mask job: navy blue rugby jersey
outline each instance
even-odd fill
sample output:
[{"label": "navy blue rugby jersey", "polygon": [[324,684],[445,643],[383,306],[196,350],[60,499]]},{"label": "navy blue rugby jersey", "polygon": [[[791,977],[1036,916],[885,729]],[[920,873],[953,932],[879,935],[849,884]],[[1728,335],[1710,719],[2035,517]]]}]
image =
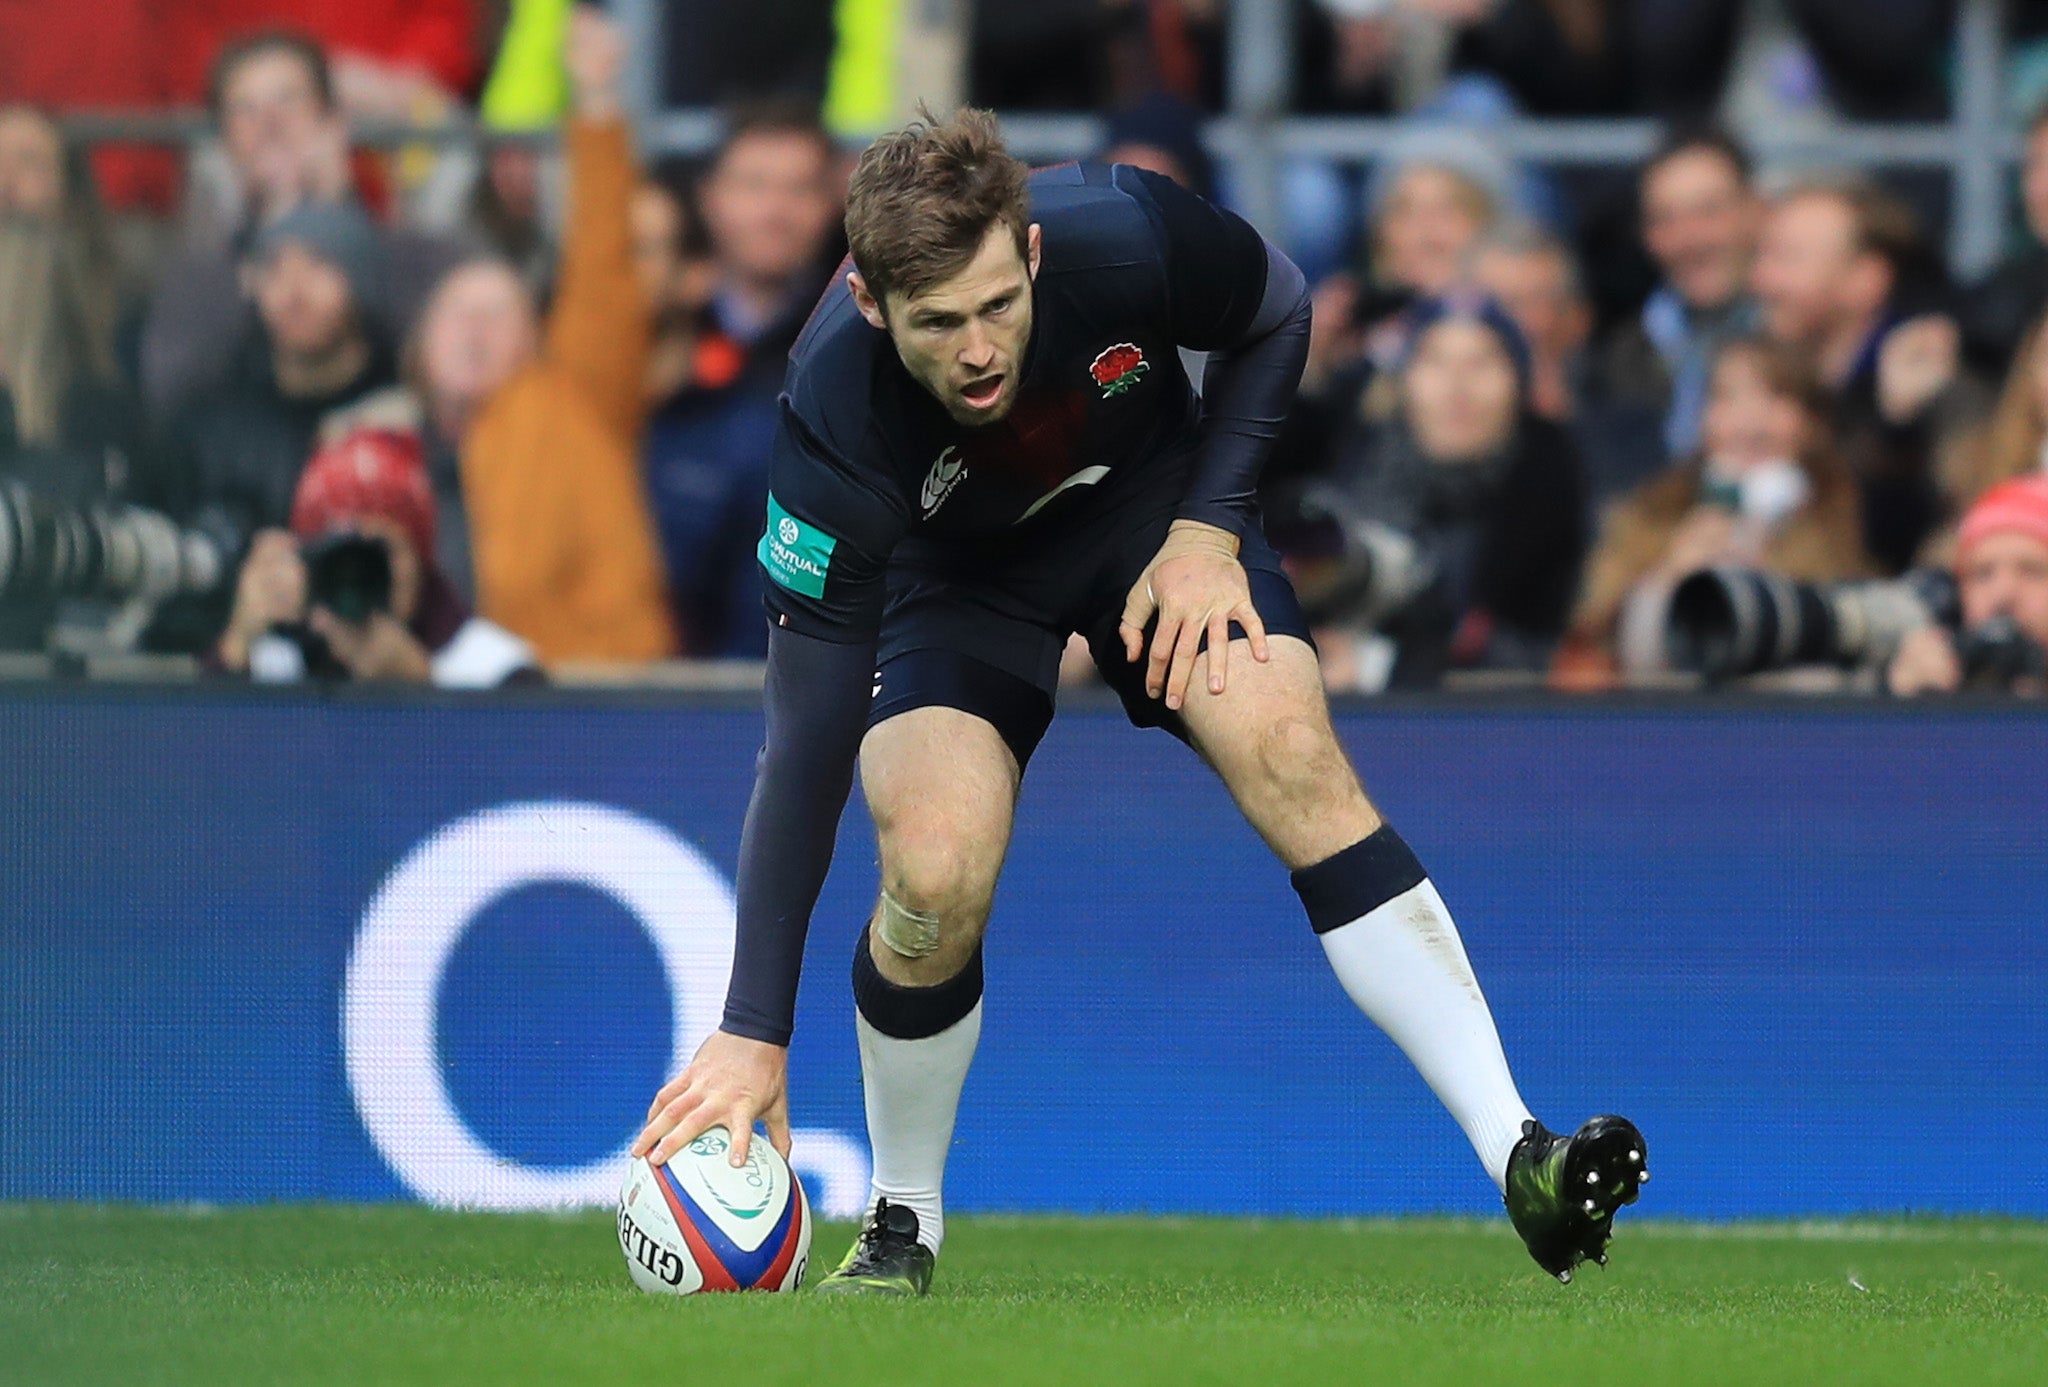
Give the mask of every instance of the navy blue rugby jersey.
[{"label": "navy blue rugby jersey", "polygon": [[[773,458],[767,524],[759,545],[772,620],[779,626],[837,642],[868,641],[879,627],[886,565],[898,550],[942,555],[948,548],[1026,546],[1081,508],[1112,504],[1148,479],[1193,469],[1179,514],[1241,533],[1250,519],[1264,430],[1210,429],[1175,348],[1227,352],[1251,329],[1268,285],[1269,248],[1250,225],[1156,175],[1125,166],[1067,165],[1037,172],[1030,178],[1031,216],[1042,228],[1042,259],[1033,288],[1034,321],[1012,410],[997,424],[962,426],[903,367],[887,334],[862,319],[840,271],[793,349]],[[1276,407],[1282,415],[1294,384],[1288,379]],[[1271,403],[1258,421],[1278,426]]]}]

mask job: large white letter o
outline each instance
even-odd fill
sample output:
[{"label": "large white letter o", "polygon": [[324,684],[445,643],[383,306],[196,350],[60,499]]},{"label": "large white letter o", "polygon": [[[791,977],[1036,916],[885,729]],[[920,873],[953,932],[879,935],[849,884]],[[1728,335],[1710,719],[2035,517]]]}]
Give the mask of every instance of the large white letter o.
[{"label": "large white letter o", "polygon": [[342,998],[342,1037],[347,1076],[364,1125],[384,1160],[414,1194],[431,1204],[486,1209],[525,1209],[606,1204],[616,1200],[626,1149],[570,1169],[543,1169],[512,1163],[482,1144],[457,1112],[442,1078],[436,1043],[436,1000],[446,963],[474,917],[497,898],[526,885],[548,882],[578,883],[615,898],[639,920],[662,959],[672,1009],[671,1072],[718,1023],[732,955],[734,902],[725,880],[698,851],[658,824],[614,808],[581,802],[532,802],[495,807],[456,821],[421,843],[392,871],[367,908],[350,960]]}]

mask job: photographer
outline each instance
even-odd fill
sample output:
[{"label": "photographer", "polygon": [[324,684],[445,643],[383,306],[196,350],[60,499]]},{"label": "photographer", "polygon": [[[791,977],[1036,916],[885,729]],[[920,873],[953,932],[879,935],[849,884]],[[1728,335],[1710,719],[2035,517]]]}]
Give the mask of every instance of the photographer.
[{"label": "photographer", "polygon": [[320,451],[307,468],[292,508],[292,531],[266,530],[253,541],[237,582],[233,613],[211,656],[212,667],[265,682],[294,682],[307,676],[424,684],[447,688],[487,688],[539,678],[531,649],[508,632],[472,615],[434,561],[437,513],[416,438],[386,431],[360,430]]},{"label": "photographer", "polygon": [[1703,452],[1683,466],[1636,489],[1607,516],[1565,657],[1558,662],[1557,681],[1567,687],[1598,687],[1609,681],[1616,665],[1641,673],[1665,666],[1664,619],[1673,589],[1686,574],[1716,565],[1763,569],[1813,583],[1866,576],[1872,566],[1863,551],[1855,483],[1833,442],[1827,396],[1802,354],[1758,338],[1741,336],[1723,347],[1714,360],[1702,422]]},{"label": "photographer", "polygon": [[1923,626],[1907,635],[1886,671],[1887,688],[1897,697],[1954,692],[1968,685],[2036,696],[2048,693],[2042,649],[2048,646],[2048,477],[2036,475],[2003,483],[1985,494],[1967,514],[1959,531],[1954,569],[1960,597],[1962,636],[1940,625]]}]

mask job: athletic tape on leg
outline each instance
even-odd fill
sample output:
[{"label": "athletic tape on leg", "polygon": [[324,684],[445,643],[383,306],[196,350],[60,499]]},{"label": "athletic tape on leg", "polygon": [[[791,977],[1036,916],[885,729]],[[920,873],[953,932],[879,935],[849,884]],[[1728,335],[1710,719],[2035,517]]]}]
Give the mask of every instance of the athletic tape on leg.
[{"label": "athletic tape on leg", "polygon": [[901,905],[884,887],[880,896],[878,937],[885,947],[906,958],[924,958],[936,953],[940,944],[940,921],[936,914],[913,910]]}]

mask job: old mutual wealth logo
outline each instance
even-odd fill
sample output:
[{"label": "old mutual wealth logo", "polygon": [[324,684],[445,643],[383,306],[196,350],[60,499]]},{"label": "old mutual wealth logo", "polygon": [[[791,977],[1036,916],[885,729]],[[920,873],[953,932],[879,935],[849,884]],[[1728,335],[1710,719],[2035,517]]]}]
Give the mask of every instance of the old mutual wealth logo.
[{"label": "old mutual wealth logo", "polygon": [[931,519],[967,474],[964,459],[956,456],[957,448],[949,445],[941,453],[922,484],[920,499],[923,519]]}]

